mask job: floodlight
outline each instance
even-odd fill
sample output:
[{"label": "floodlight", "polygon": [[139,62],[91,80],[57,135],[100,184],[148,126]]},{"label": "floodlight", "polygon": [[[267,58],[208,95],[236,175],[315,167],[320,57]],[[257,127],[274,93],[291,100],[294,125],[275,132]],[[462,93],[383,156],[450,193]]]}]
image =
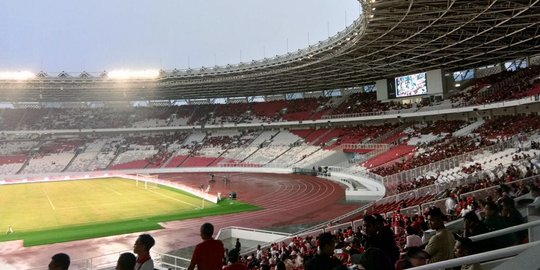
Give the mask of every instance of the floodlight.
[{"label": "floodlight", "polygon": [[154,79],[159,77],[159,70],[154,70],[150,69],[144,70],[130,70],[123,69],[119,70],[114,70],[107,73],[108,78],[113,79]]},{"label": "floodlight", "polygon": [[16,72],[11,71],[8,71],[4,72],[0,72],[0,80],[26,80],[30,79],[35,78],[36,75],[34,73],[27,71],[14,71]]}]

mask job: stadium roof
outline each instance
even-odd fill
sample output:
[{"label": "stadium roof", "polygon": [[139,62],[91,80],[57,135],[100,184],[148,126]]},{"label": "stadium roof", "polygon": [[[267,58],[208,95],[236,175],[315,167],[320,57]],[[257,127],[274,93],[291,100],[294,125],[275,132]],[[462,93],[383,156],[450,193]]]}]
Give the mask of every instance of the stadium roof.
[{"label": "stadium roof", "polygon": [[71,75],[63,72],[57,76],[49,76],[42,71],[35,79],[0,82],[0,101],[84,101],[107,100],[167,100],[172,99],[253,96],[339,89],[373,83],[378,79],[441,68],[448,71],[462,70],[524,57],[540,53],[540,0],[497,1],[429,0],[362,0],[363,15],[350,26],[335,36],[297,52],[273,58],[222,67],[210,67],[198,69],[161,71],[157,79],[125,80],[113,80],[105,73],[99,76],[93,76],[85,72],[77,75]]}]

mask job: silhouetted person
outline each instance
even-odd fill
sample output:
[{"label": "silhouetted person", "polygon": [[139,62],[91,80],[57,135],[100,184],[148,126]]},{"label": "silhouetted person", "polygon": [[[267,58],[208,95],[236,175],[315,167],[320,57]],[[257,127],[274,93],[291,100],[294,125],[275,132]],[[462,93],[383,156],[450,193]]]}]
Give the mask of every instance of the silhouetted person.
[{"label": "silhouetted person", "polygon": [[317,254],[313,258],[306,262],[305,266],[305,270],[327,270],[332,269],[337,266],[341,264],[337,258],[333,257],[335,246],[335,241],[333,236],[329,233],[321,233],[318,238],[319,244]]},{"label": "silhouetted person", "polygon": [[70,258],[67,254],[63,253],[59,253],[52,256],[51,261],[48,266],[48,270],[68,270],[70,265]]},{"label": "silhouetted person", "polygon": [[130,253],[131,252],[127,252],[121,254],[118,259],[117,264],[115,269],[118,270],[131,270],[135,269],[135,267],[137,260],[134,254]]}]

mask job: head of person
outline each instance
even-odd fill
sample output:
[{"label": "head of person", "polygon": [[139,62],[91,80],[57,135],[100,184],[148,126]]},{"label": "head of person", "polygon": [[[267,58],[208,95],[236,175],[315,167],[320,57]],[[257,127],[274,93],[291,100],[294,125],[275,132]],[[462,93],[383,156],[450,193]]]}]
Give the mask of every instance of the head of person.
[{"label": "head of person", "polygon": [[378,229],[381,230],[385,225],[385,219],[382,215],[378,214],[374,214],[373,216],[374,216],[376,223]]},{"label": "head of person", "polygon": [[233,264],[238,262],[240,256],[239,251],[238,249],[233,249],[229,251],[228,256],[228,261]]},{"label": "head of person", "polygon": [[465,237],[463,238],[457,238],[455,243],[454,250],[454,255],[457,257],[462,257],[474,254],[474,245],[471,239]]},{"label": "head of person", "polygon": [[493,217],[498,215],[499,214],[499,210],[497,206],[494,202],[490,201],[491,202],[486,202],[484,206],[486,217]]},{"label": "head of person", "polygon": [[118,270],[133,270],[136,264],[136,259],[135,255],[129,252],[127,252],[121,254],[118,259],[117,264],[115,269]]},{"label": "head of person", "polygon": [[429,259],[430,259],[430,255],[424,250],[420,247],[411,247],[407,249],[406,256],[406,263],[407,267],[415,267],[423,265],[426,265]]},{"label": "head of person", "polygon": [[51,257],[51,261],[48,266],[48,270],[66,270],[69,268],[70,262],[70,256],[64,253],[59,253],[57,254],[56,254]]},{"label": "head of person", "polygon": [[515,204],[514,199],[513,199],[509,197],[504,197],[506,198],[502,199],[501,204],[503,209],[511,210],[515,209]]},{"label": "head of person", "polygon": [[481,223],[481,222],[478,216],[474,211],[469,211],[471,212],[467,212],[464,216],[464,224],[465,228],[472,228]]},{"label": "head of person", "polygon": [[334,253],[335,245],[335,241],[334,236],[327,232],[328,233],[323,233],[319,235],[319,251],[321,255],[332,256]]},{"label": "head of person", "polygon": [[428,211],[427,216],[428,222],[431,229],[435,230],[439,230],[444,228],[445,227],[444,222],[446,217],[439,208],[435,207],[433,207]]},{"label": "head of person", "polygon": [[411,226],[407,226],[406,229],[407,236],[408,235],[415,235],[417,233],[415,229]]},{"label": "head of person", "polygon": [[373,236],[377,234],[378,230],[378,224],[376,219],[374,216],[368,215],[370,216],[365,216],[363,220],[363,229],[367,236]]},{"label": "head of person", "polygon": [[155,242],[154,238],[151,235],[147,234],[141,234],[137,239],[134,245],[134,253],[140,256],[141,255],[148,254],[151,248],[154,246]]},{"label": "head of person", "polygon": [[[214,232],[214,226],[210,223],[205,223],[201,226],[200,231],[200,235],[202,239],[211,239]],[[238,238],[237,241],[238,243]]]}]

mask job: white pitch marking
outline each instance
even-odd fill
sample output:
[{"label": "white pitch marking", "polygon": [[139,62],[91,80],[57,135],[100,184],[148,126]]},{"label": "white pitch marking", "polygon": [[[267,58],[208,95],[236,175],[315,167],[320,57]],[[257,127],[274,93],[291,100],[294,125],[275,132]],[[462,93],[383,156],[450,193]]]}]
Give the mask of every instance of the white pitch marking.
[{"label": "white pitch marking", "polygon": [[57,210],[56,209],[50,198],[48,194],[44,189],[42,186],[42,190],[46,196],[49,202],[51,207],[52,207],[53,210]]}]

